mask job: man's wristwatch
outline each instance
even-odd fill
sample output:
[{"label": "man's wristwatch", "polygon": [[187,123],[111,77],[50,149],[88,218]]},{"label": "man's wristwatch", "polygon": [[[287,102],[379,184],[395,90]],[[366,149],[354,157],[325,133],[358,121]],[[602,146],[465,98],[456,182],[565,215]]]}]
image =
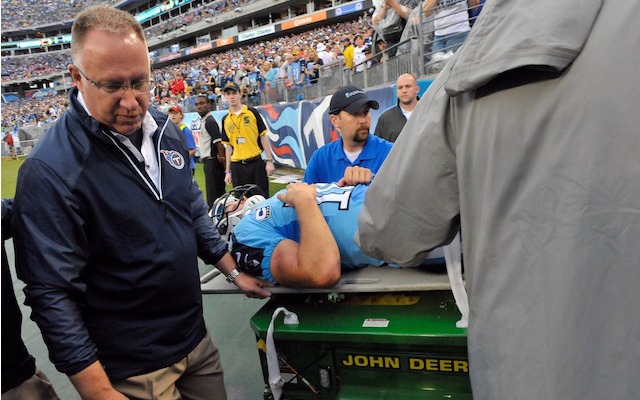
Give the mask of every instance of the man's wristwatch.
[{"label": "man's wristwatch", "polygon": [[226,274],[226,280],[230,283],[234,283],[235,279],[239,276],[240,272],[236,269],[238,268],[234,268],[227,276]]}]

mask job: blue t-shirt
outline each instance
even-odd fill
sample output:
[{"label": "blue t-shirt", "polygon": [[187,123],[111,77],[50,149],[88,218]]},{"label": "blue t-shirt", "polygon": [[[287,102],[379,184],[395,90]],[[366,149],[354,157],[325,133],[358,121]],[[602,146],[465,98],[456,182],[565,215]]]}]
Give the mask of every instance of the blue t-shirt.
[{"label": "blue t-shirt", "polygon": [[[282,240],[287,239],[300,243],[300,228],[295,210],[274,196],[256,206],[248,215],[244,216],[235,228],[231,241],[232,245],[232,254],[235,258],[241,270],[256,275],[262,274],[262,278],[276,284],[270,270],[270,260],[274,249]],[[317,199],[320,209],[338,245],[343,269],[363,268],[370,265],[377,266],[384,265],[383,261],[371,258],[363,254],[354,241],[357,225],[357,218],[363,204],[368,186],[362,185],[347,187],[338,187],[336,183],[328,184],[316,184],[318,194]]]},{"label": "blue t-shirt", "polygon": [[[194,137],[191,130],[184,124],[183,123],[180,127],[181,131],[182,131],[186,138],[187,146],[189,150],[196,149],[196,145]],[[195,158],[194,156],[190,156],[190,167],[192,171],[195,170]]]},{"label": "blue t-shirt", "polygon": [[343,150],[343,142],[342,138],[336,141],[321,147],[314,152],[306,168],[304,178],[305,183],[336,182],[344,176],[345,169],[350,166],[358,166],[370,169],[375,174],[379,169],[394,144],[369,133],[367,141],[362,151],[358,157],[353,163],[349,161]]}]

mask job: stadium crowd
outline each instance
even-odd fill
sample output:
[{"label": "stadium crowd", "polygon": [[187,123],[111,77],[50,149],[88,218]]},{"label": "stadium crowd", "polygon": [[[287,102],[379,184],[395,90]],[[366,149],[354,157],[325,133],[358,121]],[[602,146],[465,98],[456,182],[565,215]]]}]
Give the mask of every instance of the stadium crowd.
[{"label": "stadium crowd", "polygon": [[53,122],[63,114],[66,109],[68,101],[67,95],[63,93],[53,96],[38,98],[26,98],[7,103],[2,103],[2,127],[14,127],[32,123],[44,123]]},{"label": "stadium crowd", "polygon": [[4,57],[2,60],[2,81],[17,81],[26,79],[51,75],[56,73],[61,74],[66,73],[67,67],[71,61],[70,52],[64,52],[46,53],[33,56],[17,57]]},{"label": "stadium crowd", "polygon": [[49,24],[72,20],[76,14],[89,6],[97,4],[114,4],[118,2],[114,0],[25,0],[4,0],[2,3],[2,30],[12,30]]},{"label": "stadium crowd", "polygon": [[[196,94],[205,93],[221,107],[226,108],[219,89],[227,82],[232,80],[242,87],[249,100],[253,99],[272,82],[287,75],[286,71],[288,64],[287,60],[295,50],[300,53],[301,59],[305,59],[305,55],[314,52],[320,43],[327,49],[327,53],[334,62],[341,56],[343,33],[348,32],[370,39],[373,31],[370,27],[370,18],[365,16],[358,19],[316,28],[303,33],[284,36],[244,46],[199,58],[159,68],[153,70],[153,77],[156,83],[154,93],[154,105],[166,112],[172,104],[189,104]],[[57,116],[49,112],[50,108],[64,110],[67,99],[66,94],[40,99],[24,99],[9,103],[4,103],[2,109],[2,124],[6,127],[37,121],[46,121]],[[10,72],[15,76],[44,68],[30,64],[26,61]],[[63,72],[70,61],[68,54],[66,60],[57,59],[58,72]],[[47,59],[45,55],[36,59]],[[3,76],[5,66],[3,61]]]},{"label": "stadium crowd", "polygon": [[164,34],[169,33],[182,27],[205,20],[207,18],[231,11],[240,6],[252,3],[258,0],[221,0],[210,3],[206,3],[201,6],[178,16],[154,25],[147,29],[145,29],[145,33],[148,39]]}]

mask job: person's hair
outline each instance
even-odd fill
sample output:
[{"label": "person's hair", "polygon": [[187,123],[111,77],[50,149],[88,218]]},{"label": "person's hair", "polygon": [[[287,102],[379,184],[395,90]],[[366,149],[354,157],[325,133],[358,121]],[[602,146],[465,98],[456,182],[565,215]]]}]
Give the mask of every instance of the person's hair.
[{"label": "person's hair", "polygon": [[201,93],[196,96],[196,100],[198,98],[203,98],[209,103],[211,103],[211,99],[209,99],[209,98],[206,94],[202,93]]},{"label": "person's hair", "polygon": [[72,29],[71,56],[74,63],[78,54],[83,47],[83,43],[88,33],[93,30],[100,30],[123,34],[134,32],[143,42],[146,47],[146,39],[142,27],[131,13],[115,8],[102,5],[98,5],[89,7],[80,13],[76,18],[73,24]]}]

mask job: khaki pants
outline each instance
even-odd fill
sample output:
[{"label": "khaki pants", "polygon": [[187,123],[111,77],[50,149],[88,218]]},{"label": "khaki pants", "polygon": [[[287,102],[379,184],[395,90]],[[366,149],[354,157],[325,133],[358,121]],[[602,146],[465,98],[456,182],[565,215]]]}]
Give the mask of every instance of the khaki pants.
[{"label": "khaki pants", "polygon": [[51,383],[45,374],[37,368],[35,374],[18,386],[2,394],[2,400],[23,400],[27,399],[40,400],[59,400],[59,399]]},{"label": "khaki pants", "polygon": [[227,400],[226,391],[223,379],[223,373],[218,350],[214,345],[208,331],[205,337],[184,359],[171,366],[149,373],[132,377],[112,383],[116,389],[131,399],[150,400],[178,400],[182,399],[205,400]]}]

